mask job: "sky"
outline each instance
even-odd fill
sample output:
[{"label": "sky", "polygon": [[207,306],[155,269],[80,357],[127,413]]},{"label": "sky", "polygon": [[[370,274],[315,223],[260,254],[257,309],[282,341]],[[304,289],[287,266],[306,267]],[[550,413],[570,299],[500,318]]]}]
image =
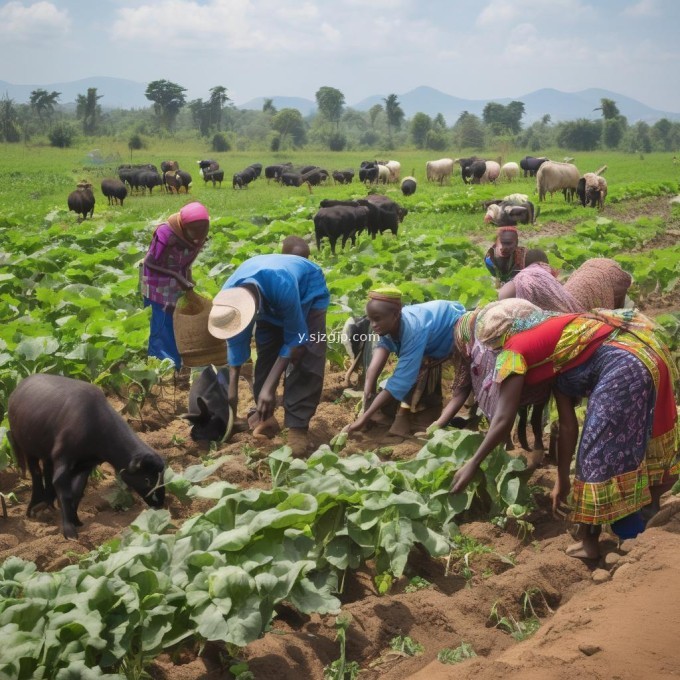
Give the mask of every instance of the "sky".
[{"label": "sky", "polygon": [[256,97],[294,96],[312,99],[322,85],[340,89],[348,106],[372,95],[403,94],[423,84],[464,99],[514,98],[547,87],[570,93],[592,87],[624,94],[659,110],[680,113],[680,1],[674,0],[122,0],[0,0],[1,80],[16,84],[50,84],[97,76],[119,77],[143,83],[165,78],[186,88],[187,99],[208,98],[211,87],[224,86],[233,104],[240,105]]}]

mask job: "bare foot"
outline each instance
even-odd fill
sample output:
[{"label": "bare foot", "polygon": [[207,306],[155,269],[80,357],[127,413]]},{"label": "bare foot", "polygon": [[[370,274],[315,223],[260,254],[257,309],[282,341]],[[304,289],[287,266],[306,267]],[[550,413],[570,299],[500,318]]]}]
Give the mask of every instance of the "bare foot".
[{"label": "bare foot", "polygon": [[405,415],[395,417],[394,421],[389,429],[389,434],[402,437],[409,437],[411,433],[410,422],[410,416]]},{"label": "bare foot", "polygon": [[583,559],[599,559],[600,555],[599,550],[585,546],[582,540],[567,547],[566,554],[571,557]]},{"label": "bare foot", "polygon": [[280,432],[281,428],[278,422],[274,416],[272,416],[265,421],[257,424],[253,431],[253,437],[262,439],[265,438],[270,439]]}]

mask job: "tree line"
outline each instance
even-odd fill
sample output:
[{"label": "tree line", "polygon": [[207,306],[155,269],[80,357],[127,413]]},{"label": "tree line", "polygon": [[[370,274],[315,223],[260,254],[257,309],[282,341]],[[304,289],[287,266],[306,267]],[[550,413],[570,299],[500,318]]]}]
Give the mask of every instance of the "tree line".
[{"label": "tree line", "polygon": [[524,127],[525,105],[517,100],[505,105],[494,102],[486,103],[481,117],[464,110],[450,127],[441,112],[434,117],[420,111],[407,120],[396,94],[391,94],[365,112],[346,106],[344,94],[337,88],[322,86],[315,94],[317,110],[307,117],[295,108],[276,109],[272,99],[265,99],[261,111],[236,109],[223,85],[210,88],[207,98],[187,100],[185,88],[168,80],[156,80],[148,84],[145,94],[150,103],[149,108],[103,110],[100,101],[104,96],[93,87],[76,97],[75,107],[60,103],[61,93],[38,89],[31,91],[28,104],[18,104],[6,95],[0,101],[0,141],[15,143],[45,136],[53,146],[70,147],[78,137],[105,136],[127,139],[130,149],[142,148],[146,138],[165,136],[203,139],[210,142],[214,151],[244,150],[266,146],[273,151],[300,148],[310,145],[335,151],[364,148],[394,149],[412,146],[437,151],[453,148],[480,150],[501,144],[534,151],[554,147],[577,151],[588,151],[600,148],[633,152],[680,151],[680,124],[664,118],[651,125],[641,121],[631,124],[620,112],[614,100],[601,98],[598,118],[553,123],[547,113],[541,120]]}]

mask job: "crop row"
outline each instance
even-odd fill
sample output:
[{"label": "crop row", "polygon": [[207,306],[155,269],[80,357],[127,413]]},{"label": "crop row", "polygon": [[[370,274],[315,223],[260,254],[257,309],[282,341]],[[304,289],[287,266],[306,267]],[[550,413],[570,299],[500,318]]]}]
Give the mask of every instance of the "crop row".
[{"label": "crop row", "polygon": [[373,560],[378,577],[401,577],[412,547],[418,544],[434,557],[449,554],[460,521],[475,501],[490,518],[529,501],[524,461],[497,449],[464,493],[451,496],[448,491],[453,474],[473,454],[482,438],[478,433],[438,431],[412,461],[383,463],[374,453],[341,457],[324,445],[306,461],[292,459],[286,447],[268,456],[273,482],[271,490],[243,489],[219,480],[203,488],[192,484],[215,470],[194,466],[181,475],[168,470],[165,481],[169,491],[214,501],[214,506],[173,530],[168,511],[147,510],[134,521],[128,531],[78,563],[54,573],[37,572],[35,564],[13,557],[0,566],[0,621],[4,643],[0,649],[0,676],[31,680],[89,677],[87,668],[113,674],[97,676],[121,678],[120,669],[140,668],[163,650],[191,640],[220,642],[240,648],[260,637],[269,627],[277,605],[285,599],[303,613],[337,613],[345,572]]}]

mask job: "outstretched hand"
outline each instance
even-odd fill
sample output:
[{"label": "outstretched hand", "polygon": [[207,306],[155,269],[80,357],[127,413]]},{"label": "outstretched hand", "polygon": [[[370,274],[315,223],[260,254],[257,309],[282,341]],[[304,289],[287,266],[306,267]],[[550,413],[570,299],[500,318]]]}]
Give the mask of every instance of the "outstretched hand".
[{"label": "outstretched hand", "polygon": [[570,491],[570,482],[560,482],[558,477],[550,494],[552,502],[552,510],[554,516],[560,519],[565,519],[569,513],[571,509],[566,501]]},{"label": "outstretched hand", "polygon": [[464,491],[478,470],[478,465],[468,460],[455,474],[450,489],[450,493],[460,493]]},{"label": "outstretched hand", "polygon": [[350,435],[356,432],[360,431],[364,428],[366,424],[364,421],[363,417],[361,417],[349,424],[342,429],[342,432],[346,432]]}]

